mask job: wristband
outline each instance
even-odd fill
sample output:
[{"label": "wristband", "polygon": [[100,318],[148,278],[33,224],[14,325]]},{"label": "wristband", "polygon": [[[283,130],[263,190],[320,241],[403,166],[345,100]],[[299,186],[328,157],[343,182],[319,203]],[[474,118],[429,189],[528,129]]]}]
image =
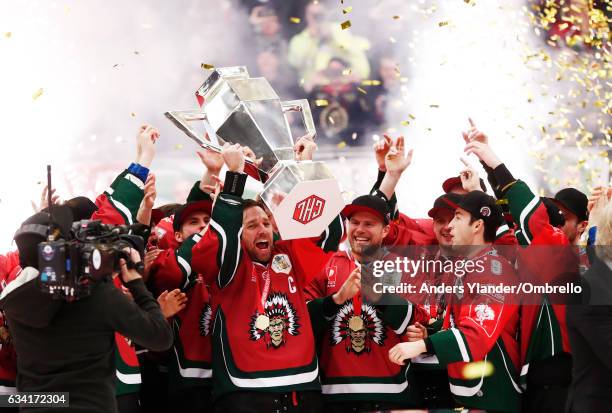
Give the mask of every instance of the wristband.
[{"label": "wristband", "polygon": [[243,194],[248,175],[245,173],[227,171],[225,177],[223,193],[240,197]]}]

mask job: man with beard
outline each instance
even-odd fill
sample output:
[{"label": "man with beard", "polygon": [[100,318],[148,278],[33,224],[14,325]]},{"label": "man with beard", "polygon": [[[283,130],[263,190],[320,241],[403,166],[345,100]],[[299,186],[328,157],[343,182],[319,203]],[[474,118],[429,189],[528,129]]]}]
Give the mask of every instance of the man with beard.
[{"label": "man with beard", "polygon": [[317,245],[318,240],[308,239],[274,242],[272,224],[262,204],[241,198],[246,180],[244,156],[238,145],[226,145],[223,150],[223,157],[228,168],[223,191],[216,197],[210,224],[192,250],[191,263],[193,271],[205,276],[213,289],[212,295],[216,308],[213,333],[213,394],[216,399],[215,412],[266,411],[278,410],[312,412],[320,411],[320,388],[314,339],[303,289],[310,275],[318,272],[330,256]]},{"label": "man with beard", "polygon": [[[454,252],[475,264],[473,271],[466,271],[464,275],[455,277],[455,285],[460,287],[450,296],[442,331],[421,340],[396,345],[389,353],[390,360],[401,365],[406,360],[427,352],[436,355],[440,363],[447,366],[451,391],[458,404],[465,407],[508,412],[517,412],[520,408],[520,389],[517,384],[519,360],[519,350],[516,338],[518,321],[518,306],[504,302],[503,295],[492,294],[482,295],[469,289],[466,283],[477,283],[482,287],[497,285],[502,280],[506,283],[511,283],[517,277],[510,263],[492,247],[496,231],[503,221],[502,215],[493,198],[480,191],[471,191],[459,202],[450,225]],[[469,374],[470,363],[484,361],[491,364],[495,373],[487,377],[485,366],[477,365],[477,374]]]},{"label": "man with beard", "polygon": [[[366,285],[355,296],[344,301],[334,300],[334,304],[324,308],[326,324],[319,347],[322,389],[327,411],[336,412],[390,409],[414,407],[420,402],[411,382],[408,366],[398,366],[389,361],[387,356],[389,349],[401,341],[408,325],[417,322],[426,324],[429,318],[426,312],[400,296],[375,296]],[[344,283],[356,274],[360,277],[372,263],[374,255],[379,260],[394,260],[395,256],[381,249],[382,243],[389,230],[389,213],[385,199],[371,195],[365,195],[357,198],[342,211],[349,221],[347,233],[351,251],[336,252],[322,271],[307,288],[307,298],[312,299],[336,294]]]}]

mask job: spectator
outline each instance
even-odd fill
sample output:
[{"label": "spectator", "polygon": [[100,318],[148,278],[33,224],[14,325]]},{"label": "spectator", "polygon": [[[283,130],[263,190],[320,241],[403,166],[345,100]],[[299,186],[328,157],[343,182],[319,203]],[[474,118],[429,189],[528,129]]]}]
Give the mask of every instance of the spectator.
[{"label": "spectator", "polygon": [[391,56],[383,55],[377,60],[377,72],[380,82],[372,87],[368,88],[368,96],[374,111],[373,118],[377,124],[383,124],[385,120],[385,114],[390,100],[396,101],[399,94],[400,82],[397,62]]},{"label": "spectator", "polygon": [[287,56],[287,42],[281,32],[281,27],[277,14],[271,7],[265,6],[256,6],[251,12],[249,20],[256,34],[255,40],[257,51],[270,50],[276,53],[280,56]]},{"label": "spectator", "polygon": [[371,70],[365,52],[369,47],[369,43],[366,39],[352,35],[349,31],[342,29],[339,23],[333,23],[328,20],[323,7],[320,3],[310,3],[306,9],[305,16],[307,27],[303,31],[292,38],[289,44],[289,53],[288,57],[289,63],[297,70],[305,91],[310,92],[316,84],[313,80],[317,72],[326,69],[329,65],[332,58],[336,57],[346,61],[352,73],[359,79],[367,78]]},{"label": "spectator", "polygon": [[276,53],[271,50],[264,50],[259,52],[256,58],[257,67],[259,75],[265,77],[270,83],[273,88],[283,100],[288,99],[295,99],[303,96],[303,91],[301,94],[297,82],[295,73],[291,67]]}]

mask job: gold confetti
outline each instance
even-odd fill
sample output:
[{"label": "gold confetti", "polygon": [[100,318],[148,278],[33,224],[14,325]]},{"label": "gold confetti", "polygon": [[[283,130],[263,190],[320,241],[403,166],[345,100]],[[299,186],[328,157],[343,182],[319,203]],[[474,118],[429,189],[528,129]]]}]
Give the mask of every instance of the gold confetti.
[{"label": "gold confetti", "polygon": [[448,25],[450,23],[447,21],[442,21],[438,23],[438,26],[441,27]]},{"label": "gold confetti", "polygon": [[362,85],[367,86],[377,86],[381,85],[381,81],[380,80],[376,80],[366,79],[361,82]]},{"label": "gold confetti", "polygon": [[410,114],[408,115],[410,119],[414,120],[417,118],[411,114]]},{"label": "gold confetti", "polygon": [[430,104],[429,107],[432,108],[439,108],[439,105],[437,104]]},{"label": "gold confetti", "polygon": [[295,24],[299,24],[301,21],[302,20],[298,17],[290,17],[290,22],[294,23]]},{"label": "gold confetti", "polygon": [[39,88],[32,96],[32,98],[33,100],[37,100],[43,93],[43,88]]},{"label": "gold confetti", "polygon": [[214,69],[214,65],[205,63],[201,63],[201,68],[207,70],[212,70]]},{"label": "gold confetti", "polygon": [[367,94],[367,93],[363,88],[359,87],[357,87],[357,90],[363,94]]},{"label": "gold confetti", "polygon": [[494,372],[494,368],[493,364],[489,361],[478,361],[476,362],[468,363],[463,367],[462,376],[466,379],[474,379],[491,376]]},{"label": "gold confetti", "polygon": [[139,51],[135,51],[133,52],[135,55],[139,55],[140,54]]},{"label": "gold confetti", "polygon": [[410,122],[406,120],[400,122],[402,126],[409,126],[410,124]]},{"label": "gold confetti", "polygon": [[181,150],[183,147],[183,145],[181,144],[175,144],[174,146],[174,150]]},{"label": "gold confetti", "polygon": [[134,117],[137,115],[133,112],[131,112],[131,116]]},{"label": "gold confetti", "polygon": [[341,149],[345,148],[347,146],[346,142],[342,141],[337,144],[337,146],[340,150]]},{"label": "gold confetti", "polygon": [[8,38],[11,38],[12,34],[12,32],[8,31],[10,32],[6,32],[5,35],[5,36],[8,40]]},{"label": "gold confetti", "polygon": [[351,22],[352,21],[348,20],[341,23],[341,25],[342,30],[343,30],[347,29],[351,27]]},{"label": "gold confetti", "polygon": [[394,15],[393,18],[395,20],[399,20],[400,18],[400,16],[398,15]]},{"label": "gold confetti", "polygon": [[315,100],[315,105],[319,107],[326,106],[329,104],[328,100],[326,99],[319,99]]},{"label": "gold confetti", "polygon": [[351,12],[353,8],[354,7],[350,6],[343,9],[343,14],[347,14]]}]

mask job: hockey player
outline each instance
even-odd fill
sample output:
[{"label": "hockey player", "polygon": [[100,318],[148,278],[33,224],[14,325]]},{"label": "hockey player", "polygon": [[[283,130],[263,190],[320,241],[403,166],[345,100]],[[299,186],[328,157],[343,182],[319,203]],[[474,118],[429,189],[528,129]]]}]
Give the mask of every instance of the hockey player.
[{"label": "hockey player", "polygon": [[223,151],[224,160],[228,168],[223,191],[216,197],[209,228],[192,250],[191,264],[193,271],[208,276],[213,273],[213,298],[216,308],[213,333],[213,392],[216,399],[215,411],[224,412],[257,411],[291,411],[320,412],[320,390],[318,364],[310,321],[303,289],[309,278],[321,270],[329,256],[311,239],[274,242],[272,225],[266,212],[258,202],[241,200],[246,178],[244,171],[244,155],[237,145],[226,145]]},{"label": "hockey player", "polygon": [[[465,407],[508,412],[519,412],[521,389],[518,383],[519,350],[516,338],[518,320],[518,305],[504,303],[504,297],[496,294],[481,295],[473,292],[467,287],[467,283],[477,283],[481,286],[496,285],[501,278],[507,283],[512,281],[516,276],[509,262],[492,247],[496,231],[502,221],[502,215],[493,198],[480,191],[472,191],[463,197],[450,224],[454,250],[475,264],[473,271],[468,271],[461,277],[457,276],[454,284],[458,287],[450,297],[442,330],[422,340],[396,345],[389,353],[390,360],[400,365],[406,360],[424,353],[435,354],[442,365],[447,365],[451,390],[458,404]],[[484,361],[492,364],[495,374],[487,375],[485,365],[475,365],[476,374],[471,374],[470,362]]]}]

